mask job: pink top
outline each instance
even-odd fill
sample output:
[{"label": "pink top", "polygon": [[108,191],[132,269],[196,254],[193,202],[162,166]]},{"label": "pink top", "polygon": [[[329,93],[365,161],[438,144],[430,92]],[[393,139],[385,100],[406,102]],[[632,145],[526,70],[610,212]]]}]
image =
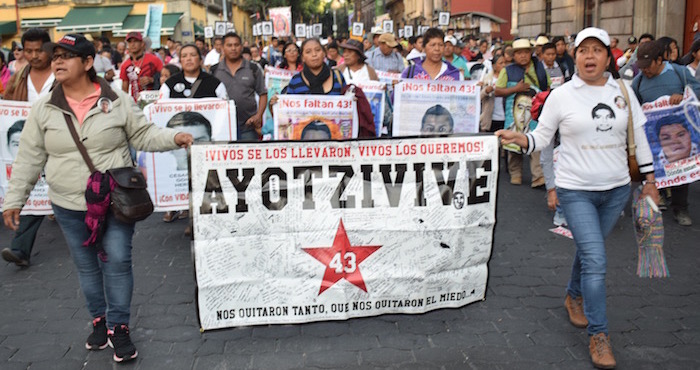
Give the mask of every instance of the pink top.
[{"label": "pink top", "polygon": [[101,94],[101,89],[98,83],[94,84],[96,91],[89,95],[81,101],[77,101],[70,98],[66,95],[66,99],[69,105],[75,114],[80,124],[82,125],[85,117],[89,111],[97,102]]}]

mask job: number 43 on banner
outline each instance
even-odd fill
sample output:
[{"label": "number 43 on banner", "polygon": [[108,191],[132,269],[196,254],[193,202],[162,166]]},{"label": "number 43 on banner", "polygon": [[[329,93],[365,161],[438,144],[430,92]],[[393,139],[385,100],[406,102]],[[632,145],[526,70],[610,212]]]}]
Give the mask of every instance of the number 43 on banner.
[{"label": "number 43 on banner", "polygon": [[366,292],[368,292],[358,265],[378,250],[381,246],[351,246],[341,218],[332,246],[328,247],[312,248],[301,248],[307,253],[326,266],[320,289],[318,294],[321,294],[342,279],[344,279]]}]

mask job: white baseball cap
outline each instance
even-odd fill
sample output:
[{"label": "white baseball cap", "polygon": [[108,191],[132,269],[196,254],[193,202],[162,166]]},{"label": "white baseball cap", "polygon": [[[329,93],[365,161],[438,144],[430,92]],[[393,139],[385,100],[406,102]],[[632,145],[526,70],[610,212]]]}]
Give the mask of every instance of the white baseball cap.
[{"label": "white baseball cap", "polygon": [[610,38],[608,34],[605,30],[598,28],[592,27],[588,27],[579,32],[576,36],[575,41],[575,46],[578,47],[585,39],[590,38],[595,38],[602,42],[606,46],[610,46]]},{"label": "white baseball cap", "polygon": [[457,45],[457,41],[455,37],[450,35],[448,35],[444,37],[444,43],[450,42],[453,45]]}]

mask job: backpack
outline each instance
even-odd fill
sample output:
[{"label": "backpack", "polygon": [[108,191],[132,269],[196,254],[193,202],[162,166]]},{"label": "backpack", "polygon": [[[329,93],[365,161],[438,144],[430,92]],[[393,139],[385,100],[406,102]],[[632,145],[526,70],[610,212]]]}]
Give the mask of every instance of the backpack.
[{"label": "backpack", "polygon": [[533,120],[538,120],[541,113],[544,105],[552,90],[548,89],[549,90],[542,91],[536,94],[532,101],[531,112],[531,116]]},{"label": "backpack", "polygon": [[352,84],[348,84],[343,87],[340,93],[345,94],[349,90],[351,90],[355,97],[359,123],[358,138],[362,138],[377,137],[373,114],[369,103],[362,89]]}]

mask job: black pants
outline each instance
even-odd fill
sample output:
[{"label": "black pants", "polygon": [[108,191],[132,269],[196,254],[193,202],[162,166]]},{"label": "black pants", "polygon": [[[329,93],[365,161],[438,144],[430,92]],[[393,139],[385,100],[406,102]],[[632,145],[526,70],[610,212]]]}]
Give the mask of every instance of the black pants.
[{"label": "black pants", "polygon": [[688,210],[688,200],[689,184],[685,184],[683,185],[675,186],[670,188],[671,194],[671,208],[675,210]]}]

